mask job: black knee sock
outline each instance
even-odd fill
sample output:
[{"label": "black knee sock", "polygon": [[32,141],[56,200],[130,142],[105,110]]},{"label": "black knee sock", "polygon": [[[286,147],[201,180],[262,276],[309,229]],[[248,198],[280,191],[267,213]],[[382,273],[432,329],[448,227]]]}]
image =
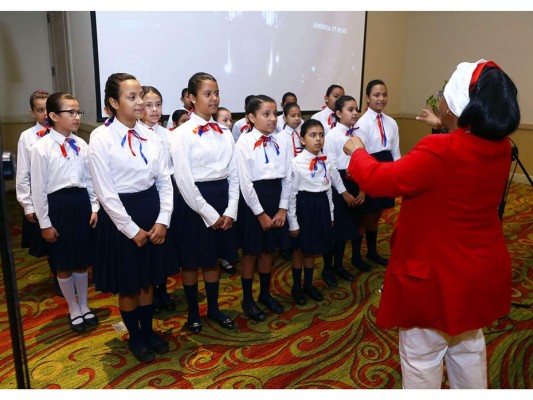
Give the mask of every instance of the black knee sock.
[{"label": "black knee sock", "polygon": [[302,268],[298,269],[293,267],[292,270],[293,284],[292,288],[295,289],[301,289],[301,286]]},{"label": "black knee sock", "polygon": [[271,273],[259,273],[260,283],[260,292],[259,297],[266,298],[272,297],[271,296],[270,291],[271,277]]},{"label": "black knee sock", "polygon": [[351,242],[352,246],[352,257],[351,259],[353,264],[354,264],[358,261],[362,260],[361,254],[361,250],[362,240],[363,239],[362,235],[357,238],[352,240]]},{"label": "black knee sock", "polygon": [[141,334],[144,339],[149,339],[154,333],[152,325],[154,310],[153,306],[151,303],[150,305],[138,306],[137,310],[139,321]]},{"label": "black knee sock", "polygon": [[141,336],[141,332],[140,328],[139,321],[138,309],[137,308],[131,311],[126,311],[120,310],[121,315],[124,323],[129,332],[130,340],[133,341],[138,340]]},{"label": "black knee sock", "polygon": [[312,286],[314,268],[304,268],[304,287],[309,288]]},{"label": "black knee sock", "polygon": [[377,231],[373,231],[365,230],[366,239],[367,245],[367,254],[377,254],[376,246],[377,244]]},{"label": "black knee sock", "polygon": [[208,316],[218,321],[222,321],[228,318],[226,315],[220,311],[218,302],[219,286],[219,281],[215,282],[205,282],[205,286],[206,294],[208,305],[208,310],[207,312]]},{"label": "black knee sock", "polygon": [[332,273],[333,267],[333,252],[323,253],[323,264],[324,264],[323,268],[323,272],[326,273]]},{"label": "black knee sock", "polygon": [[245,278],[241,276],[241,281],[243,293],[243,302],[245,306],[249,306],[250,304],[254,302],[253,297],[253,278]]},{"label": "black knee sock", "polygon": [[334,267],[335,269],[342,268],[343,266],[343,261],[346,243],[346,241],[335,241],[334,246]]},{"label": "black knee sock", "polygon": [[188,322],[200,322],[200,319],[198,303],[198,283],[191,285],[183,285],[186,298],[188,305]]}]

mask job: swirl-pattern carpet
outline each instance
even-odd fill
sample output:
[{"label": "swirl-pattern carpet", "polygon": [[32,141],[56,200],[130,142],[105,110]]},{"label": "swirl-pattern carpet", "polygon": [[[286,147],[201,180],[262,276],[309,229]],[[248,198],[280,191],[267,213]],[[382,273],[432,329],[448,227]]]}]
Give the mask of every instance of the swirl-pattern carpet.
[{"label": "swirl-pattern carpet", "polygon": [[[94,291],[94,286],[89,287],[89,304],[101,321],[100,326],[77,335],[68,328],[66,302],[55,294],[46,259],[37,259],[27,255],[26,249],[20,249],[21,210],[11,191],[8,195],[13,249],[31,384],[33,388],[354,388],[402,388],[397,341],[397,330],[385,330],[377,328],[375,321],[385,269],[374,264],[370,273],[356,273],[356,282],[339,281],[338,288],[328,288],[320,278],[321,260],[317,260],[315,283],[325,296],[319,304],[311,300],[304,306],[294,306],[290,293],[292,279],[289,263],[278,257],[273,273],[273,292],[287,310],[279,316],[269,313],[266,322],[249,321],[240,310],[241,292],[239,275],[232,277],[222,275],[220,290],[220,306],[238,325],[238,329],[228,332],[204,317],[201,334],[191,334],[184,328],[187,312],[179,274],[169,278],[169,286],[177,302],[177,310],[156,315],[154,326],[170,343],[170,352],[148,364],[139,364],[126,347],[127,332],[117,332],[113,325],[121,321],[115,297]],[[533,265],[533,190],[527,185],[513,184],[508,199],[503,225],[513,263],[513,305],[509,314],[485,329],[489,363],[489,387],[494,388],[531,388],[533,377],[533,313],[532,309]],[[4,287],[1,282],[0,296],[0,388],[16,388]],[[388,239],[399,210],[399,205],[384,214],[379,231],[379,252],[386,256],[390,254]],[[348,245],[345,257],[345,266],[354,273],[350,263],[350,249]],[[200,302],[202,315],[206,313],[206,301],[203,295]],[[200,294],[204,286],[200,281]],[[254,288],[258,287],[257,276]]]}]

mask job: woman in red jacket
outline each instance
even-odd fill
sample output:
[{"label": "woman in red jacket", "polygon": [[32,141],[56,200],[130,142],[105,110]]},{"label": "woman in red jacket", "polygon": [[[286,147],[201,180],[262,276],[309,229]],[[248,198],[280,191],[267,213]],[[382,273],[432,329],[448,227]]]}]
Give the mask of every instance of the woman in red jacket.
[{"label": "woman in red jacket", "polygon": [[[377,320],[378,325],[385,328],[399,327],[399,348],[404,388],[441,388],[444,359],[451,388],[487,388],[485,340],[481,329],[509,312],[511,297],[511,262],[498,216],[498,207],[509,173],[511,158],[511,146],[507,136],[518,127],[520,116],[516,88],[512,81],[495,63],[481,60],[475,63],[460,63],[448,82],[439,105],[440,124],[452,133],[447,135],[431,135],[420,141],[410,153],[394,163],[378,163],[367,153],[361,140],[357,138],[350,139],[343,149],[352,156],[348,169],[363,191],[373,196],[403,197],[401,209],[391,240],[392,255],[387,270]],[[427,114],[417,119],[431,122]]]}]

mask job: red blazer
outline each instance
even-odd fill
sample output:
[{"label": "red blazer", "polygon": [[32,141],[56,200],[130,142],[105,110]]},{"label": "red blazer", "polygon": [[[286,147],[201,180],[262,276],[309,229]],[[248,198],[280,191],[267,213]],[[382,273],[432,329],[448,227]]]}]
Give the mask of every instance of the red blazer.
[{"label": "red blazer", "polygon": [[378,163],[364,150],[356,150],[352,156],[348,170],[363,191],[375,197],[388,196],[403,196],[401,208],[391,239],[391,257],[387,268],[383,291],[377,317],[377,324],[384,328],[403,327],[431,328],[453,335],[490,325],[493,321],[509,312],[511,299],[511,263],[497,211],[509,174],[511,159],[510,141],[506,139],[495,142],[482,139],[460,128],[451,134],[429,136],[420,141],[410,153],[394,163]]}]

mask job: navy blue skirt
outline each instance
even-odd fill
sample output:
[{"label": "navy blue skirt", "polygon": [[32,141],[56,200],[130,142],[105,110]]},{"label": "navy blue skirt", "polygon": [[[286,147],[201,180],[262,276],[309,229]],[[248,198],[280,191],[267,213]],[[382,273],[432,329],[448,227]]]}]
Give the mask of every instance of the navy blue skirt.
[{"label": "navy blue skirt", "polygon": [[179,191],[177,186],[173,175],[172,174],[171,179],[173,190],[173,211],[170,222],[170,226],[167,232],[166,241],[171,242],[176,251],[176,255],[178,255],[178,249],[180,241],[179,228],[181,222],[180,222],[178,206],[179,204]]},{"label": "navy blue skirt", "polygon": [[49,263],[53,271],[71,271],[76,269],[85,268],[92,265],[94,252],[93,241],[94,230],[91,228],[89,223],[92,211],[89,196],[86,188],[65,188],[49,194],[48,195],[48,212],[52,225],[57,231],[59,235],[55,243],[47,243],[47,252],[49,256]]},{"label": "navy blue skirt", "polygon": [[31,256],[39,258],[47,255],[47,251],[48,247],[47,243],[42,237],[41,229],[38,222],[32,223],[28,221],[23,214],[22,221],[21,248],[28,248],[28,252]]},{"label": "navy blue skirt", "polygon": [[[171,240],[165,240],[164,244],[156,245],[149,242],[144,246],[140,248],[134,242],[118,230],[105,210],[100,208],[97,230],[96,247],[94,267],[94,280],[96,289],[102,292],[125,295],[132,295],[154,283],[160,283],[165,281],[167,277],[177,272],[178,268],[177,255]],[[143,230],[148,231],[152,228],[156,221],[160,211],[160,201],[159,194],[155,185],[148,189],[135,193],[119,194],[120,199],[127,212],[135,223]]]},{"label": "navy blue skirt", "polygon": [[298,223],[300,227],[300,234],[295,238],[291,238],[291,247],[294,249],[299,248],[305,256],[309,256],[318,255],[332,251],[332,244],[333,232],[329,202],[326,192],[315,192],[299,191],[296,197],[296,212]]},{"label": "navy blue skirt", "polygon": [[[372,214],[384,209],[393,208],[395,205],[395,198],[383,197],[373,197],[366,195],[364,206],[364,213],[368,214]],[[382,151],[375,153],[371,154],[377,161],[382,162],[393,162],[392,152],[388,151]]]},{"label": "navy blue skirt", "polygon": [[[334,211],[333,241],[343,241],[356,239],[359,235],[359,218],[362,212],[362,206],[354,207],[349,207],[346,203],[342,196],[338,193],[336,189],[332,188],[333,195]],[[346,178],[346,170],[338,170],[339,173],[348,192],[355,197],[357,196],[360,190],[358,184],[353,181]]]},{"label": "navy blue skirt", "polygon": [[[218,264],[218,259],[221,258],[232,261],[238,259],[237,244],[237,236],[235,226],[226,231],[220,229],[216,230],[206,226],[201,216],[190,208],[178,190],[175,214],[178,219],[180,267],[190,270],[201,268],[215,268]],[[222,216],[228,206],[229,198],[229,184],[226,178],[222,180],[205,182],[196,182],[195,184],[205,200]]]},{"label": "navy blue skirt", "polygon": [[[244,255],[251,255],[258,256],[264,252],[270,253],[274,252],[278,249],[286,249],[290,247],[290,242],[288,232],[288,225],[286,222],[283,227],[269,230],[264,232],[257,218],[241,196],[239,203],[239,231],[241,247]],[[273,179],[271,180],[262,180],[253,182],[254,188],[265,213],[271,218],[278,212],[281,193],[281,179]]]}]

